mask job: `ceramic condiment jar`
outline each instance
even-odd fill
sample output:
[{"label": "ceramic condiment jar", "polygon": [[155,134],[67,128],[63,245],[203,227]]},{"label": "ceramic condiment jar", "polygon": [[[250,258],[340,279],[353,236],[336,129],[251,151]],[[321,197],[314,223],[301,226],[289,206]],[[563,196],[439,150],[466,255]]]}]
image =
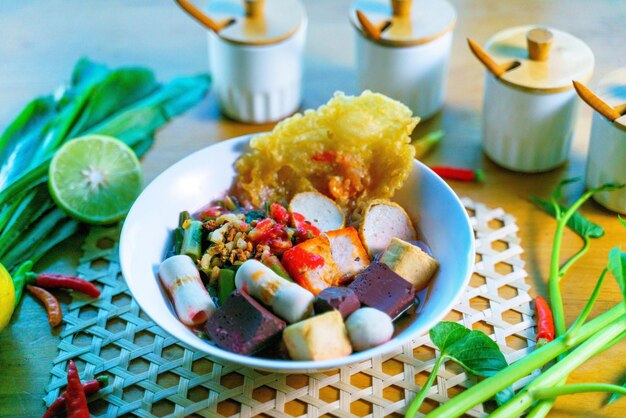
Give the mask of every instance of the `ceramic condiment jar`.
[{"label": "ceramic condiment jar", "polygon": [[487,68],[485,82],[483,109],[483,150],[493,161],[506,168],[521,172],[542,172],[555,168],[566,161],[574,131],[578,106],[578,101],[571,80],[587,81],[591,78],[594,66],[594,57],[592,51],[584,42],[570,34],[556,29],[531,26],[520,26],[501,31],[491,37],[483,49],[470,40],[470,47]]},{"label": "ceramic condiment jar", "polygon": [[368,89],[385,94],[406,104],[415,114],[423,119],[431,117],[441,109],[443,102],[453,31],[456,21],[455,9],[445,0],[355,0],[350,11],[350,18],[357,31],[356,51],[359,83],[361,89]]},{"label": "ceramic condiment jar", "polygon": [[[586,183],[588,188],[598,187],[606,183],[621,184],[626,184],[626,67],[611,73],[601,80],[594,93],[579,84],[577,86],[578,93],[595,111],[593,117],[586,172]],[[613,211],[626,214],[626,187],[615,191],[595,193],[592,197],[600,204]]]},{"label": "ceramic condiment jar", "polygon": [[262,123],[279,120],[297,111],[301,102],[302,64],[307,22],[304,9],[298,0],[209,0],[206,10],[200,11],[187,0],[176,0],[181,6],[208,29],[209,64],[214,86],[222,111],[231,118],[248,123]]}]

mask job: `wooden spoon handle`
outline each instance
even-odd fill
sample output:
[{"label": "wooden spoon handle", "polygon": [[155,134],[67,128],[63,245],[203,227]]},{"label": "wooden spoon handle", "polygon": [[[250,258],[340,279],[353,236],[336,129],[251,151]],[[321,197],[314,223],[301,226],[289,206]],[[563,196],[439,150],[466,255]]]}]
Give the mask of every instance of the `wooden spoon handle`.
[{"label": "wooden spoon handle", "polygon": [[227,19],[223,21],[219,22],[215,21],[195,6],[188,0],[176,0],[180,7],[188,13],[192,17],[201,24],[208,29],[218,33],[224,28],[234,22],[234,19]]},{"label": "wooden spoon handle", "polygon": [[376,40],[380,39],[381,35],[381,30],[373,24],[361,10],[356,10],[356,14],[359,21],[363,29],[372,39]]},{"label": "wooden spoon handle", "polygon": [[574,88],[582,100],[599,113],[610,121],[613,121],[621,116],[620,112],[605,102],[596,95],[589,89],[581,83],[577,81],[573,81]]},{"label": "wooden spoon handle", "polygon": [[482,47],[469,38],[467,39],[469,47],[478,60],[482,62],[488,70],[498,78],[502,76],[507,70],[507,68],[495,62],[487,53]]}]

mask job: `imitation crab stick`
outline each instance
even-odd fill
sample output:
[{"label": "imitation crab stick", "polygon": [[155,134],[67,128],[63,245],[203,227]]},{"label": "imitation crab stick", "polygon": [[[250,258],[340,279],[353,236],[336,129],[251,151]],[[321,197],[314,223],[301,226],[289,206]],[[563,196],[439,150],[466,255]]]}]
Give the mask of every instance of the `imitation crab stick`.
[{"label": "imitation crab stick", "polygon": [[245,291],[251,296],[270,306],[275,314],[290,323],[297,322],[309,316],[312,311],[314,297],[312,293],[292,282],[286,280],[279,276],[266,266],[256,260],[248,260],[241,265],[237,271],[235,278],[235,282],[237,289]]},{"label": "imitation crab stick", "polygon": [[175,310],[180,320],[187,325],[192,326],[204,323],[211,316],[215,309],[215,306],[209,294],[201,281],[199,273],[194,263],[191,258],[185,255],[177,255],[164,260],[159,267],[159,275],[161,280],[170,293],[174,302]]}]

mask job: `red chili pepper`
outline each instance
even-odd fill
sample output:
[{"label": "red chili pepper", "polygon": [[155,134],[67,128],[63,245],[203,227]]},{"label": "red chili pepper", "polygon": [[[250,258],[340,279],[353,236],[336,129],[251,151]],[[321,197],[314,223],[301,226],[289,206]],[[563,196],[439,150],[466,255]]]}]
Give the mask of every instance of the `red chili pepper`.
[{"label": "red chili pepper", "polygon": [[248,238],[251,242],[255,244],[265,241],[271,237],[271,232],[272,228],[276,225],[275,221],[269,218],[265,218],[257,223],[255,227],[248,234]]},{"label": "red chili pepper", "polygon": [[333,151],[324,151],[314,154],[311,158],[311,160],[318,162],[332,162],[336,160],[337,156],[335,152]]},{"label": "red chili pepper", "polygon": [[301,214],[296,212],[291,212],[291,222],[292,226],[298,230],[302,230],[311,233],[315,237],[321,234],[321,231],[317,227],[312,224]]},{"label": "red chili pepper", "polygon": [[208,218],[216,218],[222,214],[222,208],[219,206],[211,205],[207,205],[199,210],[196,215],[197,219],[204,220]]},{"label": "red chili pepper", "polygon": [[270,217],[274,219],[278,223],[285,225],[289,222],[289,215],[287,209],[281,205],[277,203],[272,203],[270,206]]},{"label": "red chili pepper", "polygon": [[453,167],[445,166],[439,166],[430,168],[441,177],[445,179],[462,181],[471,182],[483,182],[485,179],[485,175],[483,171],[479,169],[475,170],[470,169]]},{"label": "red chili pepper", "polygon": [[537,296],[535,300],[535,308],[537,316],[537,334],[536,339],[538,347],[547,343],[553,340],[555,334],[553,316],[550,308],[546,300],[542,296]]},{"label": "red chili pepper", "polygon": [[88,281],[74,276],[49,273],[42,273],[35,276],[33,275],[29,278],[29,282],[31,282],[37,286],[50,289],[59,288],[63,288],[75,290],[85,294],[93,298],[99,297],[101,293],[97,287]]},{"label": "red chili pepper", "polygon": [[26,287],[29,292],[43,303],[46,309],[50,325],[54,327],[58,326],[62,320],[62,311],[58,301],[53,295],[44,289],[35,286],[27,285]]},{"label": "red chili pepper", "polygon": [[[65,404],[67,396],[67,392],[63,392],[48,408],[44,414],[43,418],[52,418],[62,416],[65,414]],[[90,396],[100,391],[100,390],[108,385],[108,376],[100,376],[95,379],[85,382],[82,385],[86,396]]]},{"label": "red chili pepper", "polygon": [[78,373],[75,363],[70,359],[67,377],[67,383],[65,404],[68,418],[89,418],[90,414],[88,408],[85,392]]},{"label": "red chili pepper", "polygon": [[293,246],[292,241],[287,238],[275,238],[268,241],[271,250],[274,254],[281,255]]}]

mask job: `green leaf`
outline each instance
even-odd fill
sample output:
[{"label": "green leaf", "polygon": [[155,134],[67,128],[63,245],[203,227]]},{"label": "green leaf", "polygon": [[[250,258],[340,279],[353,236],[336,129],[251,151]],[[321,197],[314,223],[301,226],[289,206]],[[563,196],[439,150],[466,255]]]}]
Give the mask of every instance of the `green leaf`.
[{"label": "green leaf", "polygon": [[[567,226],[582,237],[599,238],[605,234],[604,229],[600,226],[590,221],[578,212],[575,212],[567,223]],[[532,195],[531,200],[546,212],[555,218],[555,210],[552,203],[541,199]],[[559,204],[562,213],[568,209]]]},{"label": "green leaf", "polygon": [[108,67],[102,64],[93,62],[87,58],[83,57],[75,64],[71,78],[71,82],[72,86],[77,86],[84,83],[88,83],[92,80],[101,79],[110,71]]},{"label": "green leaf", "polygon": [[113,71],[94,87],[84,108],[79,118],[74,125],[68,135],[69,138],[77,137],[94,126],[104,121],[108,118],[120,112],[147,96],[159,88],[159,84],[155,81],[153,73],[147,69],[133,68],[125,68]]},{"label": "green leaf", "polygon": [[31,191],[24,197],[20,201],[10,220],[0,235],[0,259],[2,259],[6,252],[15,247],[20,240],[22,235],[26,232],[34,219],[38,219],[42,214],[51,209],[54,205],[49,195],[47,185],[41,184],[36,189]]},{"label": "green leaf", "polygon": [[626,252],[621,252],[619,247],[614,247],[609,253],[608,268],[617,281],[621,290],[623,298],[626,302]]},{"label": "green leaf", "polygon": [[177,78],[173,80],[143,99],[101,123],[80,134],[97,133],[115,136],[132,146],[132,139],[145,138],[147,132],[153,132],[173,117],[178,115],[193,106],[205,96],[210,84],[210,78],[205,76]]},{"label": "green leaf", "polygon": [[481,331],[474,330],[469,332],[465,337],[448,346],[445,352],[448,357],[453,359],[462,366],[469,372],[475,375],[488,377],[494,374],[508,365],[497,344],[489,337]]},{"label": "green leaf", "polygon": [[[496,343],[488,336],[480,331],[472,331],[455,322],[441,322],[431,329],[429,334],[432,341],[441,350],[441,356],[451,359],[458,363],[468,372],[478,376],[489,377],[508,366],[507,362]],[[500,405],[505,403],[514,396],[513,388],[509,387],[496,394],[496,401]]]},{"label": "green leaf", "polygon": [[619,215],[618,214],[618,218],[620,222],[622,225],[622,226],[626,227],[626,219],[624,219]]},{"label": "green leaf", "polygon": [[78,221],[73,219],[68,216],[61,221],[50,234],[39,241],[34,247],[30,253],[29,258],[35,263],[39,260],[49,251],[58,244],[64,241],[79,231],[80,225]]},{"label": "green leaf", "polygon": [[48,126],[57,114],[56,103],[52,96],[38,98],[29,103],[9,126],[0,137],[0,190],[11,184],[15,178],[21,176],[31,163],[32,156],[37,152],[39,142]]},{"label": "green leaf", "polygon": [[27,274],[31,271],[34,263],[30,260],[29,260],[18,266],[12,274],[12,278],[15,290],[15,306],[17,306],[21,299],[26,282],[26,278]]},{"label": "green leaf", "polygon": [[573,178],[565,179],[560,182],[559,183],[556,188],[554,192],[552,193],[551,198],[557,201],[562,198],[562,188],[567,185],[573,183],[580,181],[582,179],[579,177],[575,177]]},{"label": "green leaf", "polygon": [[466,337],[471,331],[459,324],[454,322],[440,322],[428,332],[432,341],[439,349],[442,352],[446,351],[450,346]]},{"label": "green leaf", "polygon": [[[615,393],[613,393],[610,397],[607,403],[607,405],[611,404],[619,399],[622,395]],[[621,386],[626,388],[626,382]]]}]

